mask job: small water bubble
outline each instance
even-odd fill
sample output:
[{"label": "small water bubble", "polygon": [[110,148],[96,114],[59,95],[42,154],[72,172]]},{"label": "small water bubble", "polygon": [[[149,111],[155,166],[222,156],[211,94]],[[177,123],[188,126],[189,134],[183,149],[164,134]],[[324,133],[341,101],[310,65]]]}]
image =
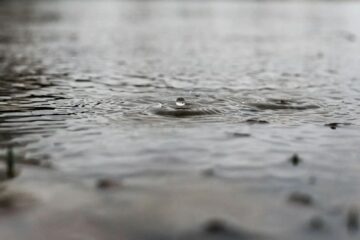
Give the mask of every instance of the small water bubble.
[{"label": "small water bubble", "polygon": [[180,97],[176,99],[176,106],[181,107],[185,106],[186,104],[185,99],[181,97]]}]

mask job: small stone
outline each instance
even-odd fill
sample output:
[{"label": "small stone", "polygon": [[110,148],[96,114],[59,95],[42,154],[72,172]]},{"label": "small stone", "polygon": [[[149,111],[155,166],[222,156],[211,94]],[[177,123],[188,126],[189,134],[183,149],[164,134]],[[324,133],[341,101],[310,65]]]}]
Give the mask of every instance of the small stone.
[{"label": "small stone", "polygon": [[99,189],[105,190],[110,189],[114,189],[119,188],[121,187],[121,183],[111,179],[99,179],[96,183],[96,188]]},{"label": "small stone", "polygon": [[222,221],[217,219],[212,219],[214,220],[210,220],[205,224],[204,229],[204,231],[209,234],[219,234],[227,232],[228,230],[225,222]]},{"label": "small stone", "polygon": [[328,123],[330,124],[325,124],[325,126],[329,127],[334,130],[338,127],[339,123]]},{"label": "small stone", "polygon": [[346,224],[348,231],[353,232],[358,231],[359,229],[359,212],[357,208],[353,207],[348,211],[346,219]]},{"label": "small stone", "polygon": [[308,194],[299,192],[295,192],[291,194],[290,195],[288,198],[288,202],[298,205],[305,206],[309,206],[313,205],[314,202],[312,197]]},{"label": "small stone", "polygon": [[339,123],[333,122],[335,123],[330,123],[323,125],[329,127],[334,130],[341,126],[348,126],[352,124],[350,123],[345,123],[347,122],[343,123]]},{"label": "small stone", "polygon": [[294,154],[289,160],[292,165],[297,166],[302,162],[302,159],[296,154]]}]

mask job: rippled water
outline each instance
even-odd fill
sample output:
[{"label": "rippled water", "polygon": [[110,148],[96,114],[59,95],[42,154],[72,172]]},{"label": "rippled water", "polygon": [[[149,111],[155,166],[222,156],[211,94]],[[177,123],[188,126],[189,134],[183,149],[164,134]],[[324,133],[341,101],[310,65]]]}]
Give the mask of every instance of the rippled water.
[{"label": "rippled water", "polygon": [[[358,180],[360,134],[359,130],[360,102],[359,64],[360,38],[360,3],[353,2],[341,3],[278,3],[248,2],[112,1],[59,1],[18,3],[10,1],[2,1],[0,11],[0,146],[17,145],[17,151],[29,158],[50,159],[59,170],[80,176],[155,177],[212,170],[216,177],[222,178],[302,181],[311,176],[342,181]],[[294,171],[286,160],[294,153],[298,153],[304,161],[304,166]],[[176,104],[176,98],[184,97],[185,105]],[[324,124],[341,123],[335,130]]]}]

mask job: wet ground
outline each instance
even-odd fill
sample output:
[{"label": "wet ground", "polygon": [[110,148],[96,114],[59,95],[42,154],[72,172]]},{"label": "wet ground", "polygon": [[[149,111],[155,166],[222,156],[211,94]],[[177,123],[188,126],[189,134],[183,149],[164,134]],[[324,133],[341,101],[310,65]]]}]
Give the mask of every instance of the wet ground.
[{"label": "wet ground", "polygon": [[[17,214],[1,224],[1,233],[8,239],[40,239],[44,236],[65,239],[290,239],[358,239],[358,203],[359,198],[360,90],[359,73],[360,27],[357,23],[360,17],[360,2],[329,2],[147,1],[0,1],[0,154],[5,156],[8,147],[13,146],[18,162],[24,165],[20,174],[0,195],[0,208],[8,214],[9,205]],[[69,236],[60,235],[57,226],[62,226]],[[80,235],[74,225],[84,230]]]}]

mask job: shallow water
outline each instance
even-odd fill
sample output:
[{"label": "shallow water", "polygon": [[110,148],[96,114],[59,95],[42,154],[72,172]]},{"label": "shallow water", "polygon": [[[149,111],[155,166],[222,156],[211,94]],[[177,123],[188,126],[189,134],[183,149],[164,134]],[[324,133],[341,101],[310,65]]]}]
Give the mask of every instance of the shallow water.
[{"label": "shallow water", "polygon": [[[359,55],[360,27],[357,23],[360,15],[360,2],[317,2],[283,3],[244,2],[116,1],[45,1],[22,3],[14,1],[2,1],[0,11],[0,146],[15,145],[17,152],[28,158],[50,159],[58,170],[77,176],[88,177],[110,176],[121,178],[159,178],[178,174],[211,172],[214,177],[228,179],[256,180],[284,184],[300,184],[312,177],[342,183],[358,184],[359,179],[360,110]],[[297,152],[303,160],[301,167],[294,169],[286,159]],[[175,102],[178,97],[183,97],[188,105],[179,108]],[[334,130],[324,124],[343,123]]]}]

